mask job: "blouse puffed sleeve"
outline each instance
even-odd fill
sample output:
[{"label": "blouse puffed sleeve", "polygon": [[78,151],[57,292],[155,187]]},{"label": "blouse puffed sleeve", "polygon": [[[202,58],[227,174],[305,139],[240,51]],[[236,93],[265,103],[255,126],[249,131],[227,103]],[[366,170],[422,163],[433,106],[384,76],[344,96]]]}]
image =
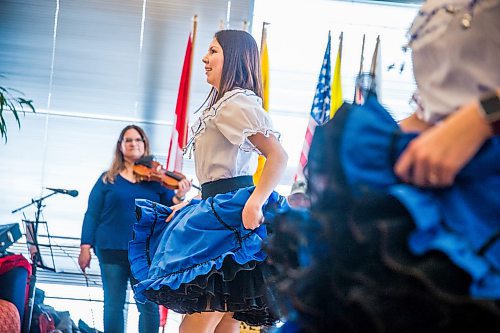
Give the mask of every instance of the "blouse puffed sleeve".
[{"label": "blouse puffed sleeve", "polygon": [[261,155],[261,153],[247,138],[257,133],[261,133],[267,137],[274,135],[279,141],[280,137],[280,133],[274,130],[271,119],[262,107],[262,100],[252,92],[246,91],[240,91],[227,99],[221,101],[214,120],[216,126],[226,139],[234,145],[238,145],[240,150],[247,151],[254,151]]}]

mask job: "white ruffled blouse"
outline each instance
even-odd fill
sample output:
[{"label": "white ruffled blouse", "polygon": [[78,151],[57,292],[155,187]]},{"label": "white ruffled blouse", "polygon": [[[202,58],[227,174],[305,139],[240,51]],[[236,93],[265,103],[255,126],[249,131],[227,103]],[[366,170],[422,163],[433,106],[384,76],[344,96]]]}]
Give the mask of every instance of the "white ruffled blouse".
[{"label": "white ruffled blouse", "polygon": [[270,133],[279,139],[280,134],[273,130],[272,122],[262,106],[262,100],[253,91],[237,88],[225,93],[221,99],[211,107],[207,108],[191,128],[192,136],[190,143],[194,146],[188,148],[194,150],[195,166],[196,174],[200,184],[221,179],[254,174],[257,163],[257,157],[260,152],[247,138],[257,133],[261,133],[268,137]]},{"label": "white ruffled blouse", "polygon": [[410,46],[413,52],[413,61],[414,71],[419,93],[423,103],[423,109],[419,115],[423,120],[434,123],[439,121],[465,103],[470,101],[485,92],[500,87],[500,0],[427,0],[421,8],[410,30]]}]

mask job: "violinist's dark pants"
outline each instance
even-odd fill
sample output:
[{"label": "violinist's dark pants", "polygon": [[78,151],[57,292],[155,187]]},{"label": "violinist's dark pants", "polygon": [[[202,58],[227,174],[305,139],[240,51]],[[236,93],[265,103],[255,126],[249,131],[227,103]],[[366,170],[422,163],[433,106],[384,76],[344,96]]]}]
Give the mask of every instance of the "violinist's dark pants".
[{"label": "violinist's dark pants", "polygon": [[[125,332],[124,324],[125,320],[125,306],[128,284],[131,278],[130,266],[128,261],[117,259],[115,263],[110,263],[109,256],[103,260],[102,251],[96,250],[98,256],[104,293],[104,333],[121,333]],[[160,320],[158,305],[149,301],[144,304],[137,303],[137,307],[139,312],[139,333],[158,333]]]}]

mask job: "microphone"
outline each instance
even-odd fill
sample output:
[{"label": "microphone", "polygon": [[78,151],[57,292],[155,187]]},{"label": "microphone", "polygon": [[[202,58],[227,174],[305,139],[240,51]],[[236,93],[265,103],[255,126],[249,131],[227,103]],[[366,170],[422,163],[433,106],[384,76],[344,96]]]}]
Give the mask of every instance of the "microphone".
[{"label": "microphone", "polygon": [[76,190],[59,189],[55,188],[45,188],[47,189],[56,192],[56,193],[67,194],[73,197],[79,196],[78,195],[78,191]]}]

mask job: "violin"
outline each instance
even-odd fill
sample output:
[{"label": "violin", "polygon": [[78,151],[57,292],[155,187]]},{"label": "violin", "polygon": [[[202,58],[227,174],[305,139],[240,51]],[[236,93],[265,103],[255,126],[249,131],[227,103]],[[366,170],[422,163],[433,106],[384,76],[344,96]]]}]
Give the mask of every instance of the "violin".
[{"label": "violin", "polygon": [[[145,156],[139,160],[134,163],[133,170],[138,177],[139,181],[155,181],[160,183],[164,186],[170,189],[175,190],[179,188],[179,182],[187,177],[181,173],[169,171],[164,168],[161,164],[153,159],[153,156]],[[200,189],[198,186],[192,185],[195,189]]]}]

